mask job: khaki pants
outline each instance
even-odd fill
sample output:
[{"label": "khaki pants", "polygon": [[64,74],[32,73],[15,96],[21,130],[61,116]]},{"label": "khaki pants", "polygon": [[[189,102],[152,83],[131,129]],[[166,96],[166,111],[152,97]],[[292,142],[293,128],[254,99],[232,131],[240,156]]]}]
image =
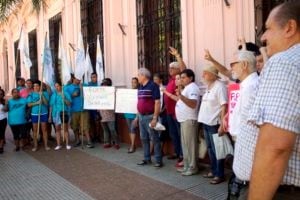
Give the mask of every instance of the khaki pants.
[{"label": "khaki pants", "polygon": [[198,169],[197,163],[198,153],[198,122],[195,120],[188,120],[180,123],[181,135],[181,139],[183,154],[184,167],[188,169],[193,171],[197,171]]}]

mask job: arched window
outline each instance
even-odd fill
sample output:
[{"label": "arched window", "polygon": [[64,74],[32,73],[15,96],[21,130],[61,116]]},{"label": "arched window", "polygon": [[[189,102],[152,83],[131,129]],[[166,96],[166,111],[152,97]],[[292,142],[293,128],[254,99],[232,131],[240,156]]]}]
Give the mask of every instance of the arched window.
[{"label": "arched window", "polygon": [[167,79],[168,70],[168,66],[170,62],[174,59],[169,53],[169,46],[172,46],[176,48],[181,52],[181,21],[180,0],[136,0],[137,4],[137,17],[138,49],[138,67],[147,67],[153,73],[159,73],[163,74]]}]

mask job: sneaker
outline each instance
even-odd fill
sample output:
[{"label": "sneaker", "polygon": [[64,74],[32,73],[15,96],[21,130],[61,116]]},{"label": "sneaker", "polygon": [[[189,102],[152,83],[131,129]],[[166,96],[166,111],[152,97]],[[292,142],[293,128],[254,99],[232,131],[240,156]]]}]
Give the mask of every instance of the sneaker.
[{"label": "sneaker", "polygon": [[148,165],[152,163],[151,160],[143,160],[139,163],[136,164],[140,166]]},{"label": "sneaker", "polygon": [[182,173],[188,170],[187,168],[183,167],[179,168],[177,168],[176,171],[180,173]]},{"label": "sneaker", "polygon": [[45,146],[45,150],[48,151],[50,150],[50,147],[47,146],[46,148]]},{"label": "sneaker", "polygon": [[55,147],[54,150],[59,150],[63,147],[59,145]]},{"label": "sneaker", "polygon": [[36,152],[37,151],[37,147],[34,147],[32,150],[32,152]]},{"label": "sneaker", "polygon": [[175,166],[178,167],[183,167],[184,165],[183,161],[179,162],[177,162]]},{"label": "sneaker", "polygon": [[89,143],[85,146],[89,148],[94,148],[94,145],[91,143]]},{"label": "sneaker", "polygon": [[198,173],[198,170],[191,170],[189,169],[181,173],[182,176],[190,176]]},{"label": "sneaker", "polygon": [[77,147],[81,145],[81,141],[78,141],[77,143],[73,145],[73,147]]},{"label": "sneaker", "polygon": [[120,150],[120,145],[118,144],[116,144],[115,143],[114,148],[118,150],[119,148]]},{"label": "sneaker", "polygon": [[163,163],[162,162],[158,162],[154,164],[154,166],[155,168],[159,168],[163,167]]},{"label": "sneaker", "polygon": [[66,145],[66,149],[69,150],[71,149],[71,146],[70,145]]},{"label": "sneaker", "polygon": [[106,144],[105,145],[104,143],[103,148],[108,148],[112,147],[112,145],[108,143]]}]

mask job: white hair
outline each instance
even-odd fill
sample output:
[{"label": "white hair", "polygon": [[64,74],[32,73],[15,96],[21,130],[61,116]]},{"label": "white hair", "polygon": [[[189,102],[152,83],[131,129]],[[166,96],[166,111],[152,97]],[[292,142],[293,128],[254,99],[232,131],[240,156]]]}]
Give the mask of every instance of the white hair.
[{"label": "white hair", "polygon": [[143,68],[139,68],[138,73],[138,74],[143,75],[148,78],[151,78],[151,73],[147,68],[141,67]]},{"label": "white hair", "polygon": [[174,68],[180,68],[179,62],[171,62],[169,65],[170,69],[171,67]]},{"label": "white hair", "polygon": [[239,52],[238,50],[237,56],[239,60],[240,61],[244,61],[248,62],[249,65],[248,65],[250,72],[252,72],[256,71],[256,60],[255,56],[253,52],[244,50],[240,50]]}]

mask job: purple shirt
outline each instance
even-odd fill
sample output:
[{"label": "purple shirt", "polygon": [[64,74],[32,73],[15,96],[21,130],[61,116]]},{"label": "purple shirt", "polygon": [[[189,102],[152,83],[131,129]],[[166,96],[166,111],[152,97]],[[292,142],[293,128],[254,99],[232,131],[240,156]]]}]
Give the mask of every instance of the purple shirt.
[{"label": "purple shirt", "polygon": [[152,81],[150,80],[143,86],[142,84],[138,89],[138,99],[137,108],[139,113],[143,115],[147,115],[155,113],[154,112],[155,100],[160,100],[160,93],[159,86]]}]

